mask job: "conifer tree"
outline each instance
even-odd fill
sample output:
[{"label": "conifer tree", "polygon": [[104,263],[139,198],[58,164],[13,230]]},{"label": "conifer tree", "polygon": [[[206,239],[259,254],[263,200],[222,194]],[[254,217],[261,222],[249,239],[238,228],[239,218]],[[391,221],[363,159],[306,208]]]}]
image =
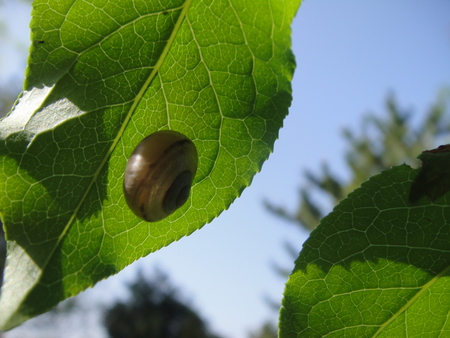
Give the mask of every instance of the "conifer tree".
[{"label": "conifer tree", "polygon": [[434,148],[441,144],[450,143],[450,117],[447,109],[450,96],[448,92],[443,91],[428,111],[424,114],[424,118],[416,128],[412,124],[413,115],[410,111],[400,108],[393,96],[389,96],[386,101],[386,117],[377,117],[373,114],[366,115],[363,119],[360,133],[356,135],[349,128],[344,130],[343,135],[349,146],[349,149],[345,156],[346,162],[351,172],[351,178],[350,182],[344,182],[332,173],[327,163],[322,164],[321,175],[316,175],[309,171],[305,172],[307,182],[306,186],[301,188],[299,194],[299,206],[293,214],[282,207],[268,201],[263,202],[269,211],[310,231],[314,229],[319,223],[321,218],[331,210],[326,210],[313,200],[312,195],[317,192],[329,198],[334,206],[370,177],[392,166],[406,163],[414,167],[420,166],[420,161],[415,158],[424,150]]}]

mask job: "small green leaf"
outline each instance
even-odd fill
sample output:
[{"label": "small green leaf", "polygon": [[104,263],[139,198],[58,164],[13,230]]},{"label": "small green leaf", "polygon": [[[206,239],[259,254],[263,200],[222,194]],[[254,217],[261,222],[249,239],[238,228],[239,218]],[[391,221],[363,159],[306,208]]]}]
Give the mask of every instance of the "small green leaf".
[{"label": "small green leaf", "polygon": [[411,206],[408,197],[411,182],[419,171],[403,165],[385,171],[371,178],[339,204],[328,216],[324,218],[305,243],[287,284],[282,305],[280,321],[280,337],[400,337],[404,336],[413,337],[445,336],[449,334],[450,291],[450,193],[432,202],[423,199]]},{"label": "small green leaf", "polygon": [[[0,122],[0,209],[6,230],[8,253],[5,279],[0,300],[0,329],[8,329],[55,306],[59,301],[76,294],[106,277],[116,273],[134,261],[190,234],[215,218],[233,202],[250,183],[270,153],[291,101],[291,81],[295,64],[290,47],[290,25],[300,1],[256,0],[217,0],[124,0],[120,1],[76,0],[37,0],[33,2],[31,45],[24,93],[11,113]],[[161,222],[147,223],[140,220],[126,206],[122,190],[124,168],[133,148],[146,136],[160,129],[176,130],[188,136],[196,145],[199,155],[199,165],[189,200],[183,207]]]},{"label": "small green leaf", "polygon": [[450,190],[450,145],[442,145],[436,149],[424,151],[417,157],[422,160],[422,167],[420,173],[418,174],[411,187],[410,196],[410,200],[413,204],[422,197],[426,195],[433,201],[441,196]]}]

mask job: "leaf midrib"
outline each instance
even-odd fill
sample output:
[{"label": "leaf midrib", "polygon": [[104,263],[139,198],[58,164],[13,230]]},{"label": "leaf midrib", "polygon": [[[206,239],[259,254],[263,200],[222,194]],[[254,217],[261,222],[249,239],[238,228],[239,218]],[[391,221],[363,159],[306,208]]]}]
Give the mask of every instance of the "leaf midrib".
[{"label": "leaf midrib", "polygon": [[450,265],[449,265],[439,273],[432,278],[431,280],[421,287],[419,291],[401,308],[387,320],[384,324],[380,326],[376,333],[372,336],[377,338],[384,330],[387,327],[402,313],[410,307],[427,291],[442,277],[446,275],[450,270]]},{"label": "leaf midrib", "polygon": [[80,209],[98,178],[102,170],[116,147],[124,132],[138,104],[155,77],[162,65],[178,33],[191,5],[193,0],[186,0],[183,6],[180,14],[165,47],[164,48],[150,75],[143,85],[136,97],[125,118],[122,125],[102,161],[98,167],[78,204],[74,210],[72,215],[61,233],[59,237],[41,270],[41,275],[45,268],[59,245],[67,233],[68,230],[74,222]]}]

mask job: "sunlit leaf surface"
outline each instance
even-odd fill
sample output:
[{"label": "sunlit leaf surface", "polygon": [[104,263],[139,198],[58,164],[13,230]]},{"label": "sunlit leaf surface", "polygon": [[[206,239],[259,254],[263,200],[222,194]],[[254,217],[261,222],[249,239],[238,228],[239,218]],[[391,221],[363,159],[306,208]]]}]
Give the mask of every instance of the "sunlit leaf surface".
[{"label": "sunlit leaf surface", "polygon": [[[290,48],[290,25],[300,1],[258,0],[220,0],[216,1],[172,0],[153,1],[145,0],[104,1],[88,0],[37,0],[33,2],[31,47],[24,93],[11,114],[0,122],[0,208],[7,233],[8,247],[7,267],[0,305],[0,328],[7,329],[51,308],[61,300],[76,294],[106,277],[116,273],[135,260],[161,248],[200,228],[226,209],[251,181],[269,155],[291,101],[291,81],[295,64]],[[199,155],[199,167],[188,202],[167,219],[156,223],[144,223],[127,208],[122,191],[122,179],[127,159],[136,145],[147,135],[160,129],[172,129],[187,135],[196,145]]]}]

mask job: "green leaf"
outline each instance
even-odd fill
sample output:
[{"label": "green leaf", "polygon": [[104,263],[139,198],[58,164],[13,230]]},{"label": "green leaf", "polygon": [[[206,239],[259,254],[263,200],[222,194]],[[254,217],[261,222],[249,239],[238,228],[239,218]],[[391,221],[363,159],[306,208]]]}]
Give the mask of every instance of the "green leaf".
[{"label": "green leaf", "polygon": [[433,202],[423,198],[412,206],[408,198],[411,183],[419,171],[404,165],[384,171],[371,178],[339,204],[320,224],[305,243],[286,286],[280,317],[280,337],[405,337],[436,337],[449,335],[450,287],[449,273],[450,269],[450,194],[445,195]]},{"label": "green leaf", "polygon": [[[31,28],[32,39],[24,92],[11,114],[0,122],[0,208],[7,235],[8,258],[0,304],[0,328],[8,329],[56,305],[59,301],[76,294],[106,277],[116,273],[132,262],[199,229],[226,209],[251,181],[269,155],[291,101],[291,81],[295,64],[290,48],[290,25],[300,1],[256,0],[196,0],[125,0],[121,1],[85,0],[36,0],[33,4]],[[199,166],[189,200],[183,207],[165,220],[155,223],[142,222],[127,208],[122,191],[122,179],[127,159],[136,145],[147,135],[160,129],[172,129],[183,133],[193,140],[199,152]]]},{"label": "green leaf", "polygon": [[412,204],[424,196],[428,196],[433,201],[441,196],[450,190],[450,145],[442,145],[435,149],[422,152],[418,157],[418,158],[422,160],[422,166],[421,170],[415,179],[412,185],[409,197]]}]

